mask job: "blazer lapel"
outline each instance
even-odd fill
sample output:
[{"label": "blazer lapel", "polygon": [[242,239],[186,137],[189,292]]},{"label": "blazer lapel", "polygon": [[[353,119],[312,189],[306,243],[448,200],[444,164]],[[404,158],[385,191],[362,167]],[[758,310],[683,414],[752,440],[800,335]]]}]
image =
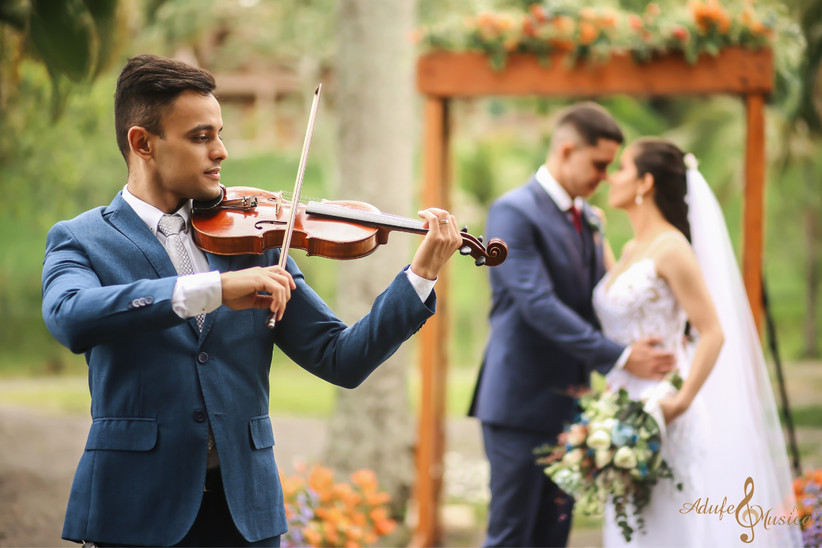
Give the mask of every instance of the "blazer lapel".
[{"label": "blazer lapel", "polygon": [[159,278],[178,275],[166,251],[152,232],[122,197],[121,191],[106,209],[103,215],[107,217],[112,226],[133,242],[136,247],[140,250],[152,266]]},{"label": "blazer lapel", "polygon": [[[158,278],[177,276],[177,272],[167,252],[157,238],[138,215],[125,201],[122,197],[122,192],[119,192],[103,215],[107,217],[112,226],[120,232],[127,238],[141,251],[153,268]],[[194,334],[199,337],[201,334],[195,318],[187,318],[187,322],[193,330]],[[206,331],[204,325],[203,334]]]}]

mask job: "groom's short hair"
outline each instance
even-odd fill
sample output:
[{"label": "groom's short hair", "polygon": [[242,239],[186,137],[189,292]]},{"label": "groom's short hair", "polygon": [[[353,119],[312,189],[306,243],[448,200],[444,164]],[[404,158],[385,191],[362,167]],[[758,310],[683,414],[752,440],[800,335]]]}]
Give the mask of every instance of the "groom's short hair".
[{"label": "groom's short hair", "polygon": [[562,111],[555,126],[555,132],[566,127],[572,127],[585,143],[595,147],[601,138],[623,144],[624,136],[618,124],[605,108],[596,103],[588,101],[575,104]]}]

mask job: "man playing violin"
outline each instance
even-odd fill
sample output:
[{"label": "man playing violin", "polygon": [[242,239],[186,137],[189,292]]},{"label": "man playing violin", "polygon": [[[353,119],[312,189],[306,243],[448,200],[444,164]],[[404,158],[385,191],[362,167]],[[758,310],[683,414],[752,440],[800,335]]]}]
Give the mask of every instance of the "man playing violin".
[{"label": "man playing violin", "polygon": [[[211,74],[172,59],[143,55],[130,59],[119,76],[115,97],[115,125],[118,145],[128,165],[128,182],[109,205],[56,224],[48,234],[43,273],[43,317],[51,333],[72,351],[84,353],[88,364],[93,424],[72,485],[62,536],[69,540],[99,545],[278,546],[287,525],[274,455],[274,437],[269,415],[269,370],[274,344],[306,370],[336,385],[355,388],[435,313],[433,285],[441,268],[462,242],[453,215],[433,208],[419,212],[429,228],[411,263],[375,301],[369,314],[351,326],[344,325],[311,288],[292,259],[285,269],[278,267],[278,249],[260,255],[216,256],[197,249],[190,235],[191,200],[213,200],[220,195],[220,168],[228,153],[219,135],[223,124]],[[278,319],[274,330],[266,327],[269,314]]]}]

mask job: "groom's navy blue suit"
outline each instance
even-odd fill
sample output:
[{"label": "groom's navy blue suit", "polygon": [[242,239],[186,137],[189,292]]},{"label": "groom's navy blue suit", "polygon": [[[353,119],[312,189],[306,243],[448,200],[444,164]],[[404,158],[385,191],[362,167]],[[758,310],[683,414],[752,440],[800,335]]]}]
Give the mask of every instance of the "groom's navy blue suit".
[{"label": "groom's navy blue suit", "polygon": [[[287,267],[297,286],[275,331],[267,328],[267,310],[234,311],[223,306],[208,314],[201,333],[194,318],[183,320],[172,311],[171,298],[177,275],[166,250],[119,193],[110,206],[89,211],[70,221],[58,223],[49,233],[43,271],[43,316],[49,329],[59,341],[75,352],[84,352],[88,363],[93,424],[72,487],[63,532],[64,539],[135,545],[170,545],[180,541],[194,522],[204,493],[209,423],[217,446],[226,500],[238,531],[249,541],[271,538],[286,532],[283,499],[273,452],[274,438],[269,415],[269,369],[274,343],[309,372],[341,386],[356,387],[433,313],[434,294],[423,304],[403,272],[376,301],[369,315],[347,328],[315,294],[291,259]],[[207,254],[210,267],[221,272],[277,264],[278,250],[259,256],[224,257]]]},{"label": "groom's navy blue suit", "polygon": [[493,295],[490,323],[491,329],[470,413],[482,421],[485,447],[491,466],[491,500],[487,545],[524,546],[565,545],[570,524],[570,505],[558,507],[555,500],[560,493],[534,463],[533,449],[542,444],[553,441],[573,415],[573,398],[568,395],[571,388],[587,384],[591,370],[609,371],[625,349],[601,335],[592,305],[592,290],[604,273],[601,239],[587,220],[594,217],[586,204],[582,213],[582,234],[578,234],[567,212],[561,210],[535,177],[529,183],[504,195],[493,204],[488,215],[487,237],[501,237],[508,245],[508,257],[503,264],[489,270]]}]

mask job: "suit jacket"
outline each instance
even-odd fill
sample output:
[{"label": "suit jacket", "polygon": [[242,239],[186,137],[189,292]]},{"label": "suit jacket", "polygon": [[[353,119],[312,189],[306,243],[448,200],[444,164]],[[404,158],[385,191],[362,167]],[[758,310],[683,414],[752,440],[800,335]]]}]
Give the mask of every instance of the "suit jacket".
[{"label": "suit jacket", "polygon": [[[73,482],[63,530],[64,539],[143,545],[169,545],[180,541],[193,524],[203,495],[209,422],[218,448],[226,499],[239,532],[250,541],[276,536],[287,530],[280,484],[272,447],[275,443],[269,413],[269,371],[274,343],[293,360],[317,376],[341,386],[355,388],[433,314],[435,295],[423,304],[402,272],[376,300],[370,314],[350,327],[342,323],[307,284],[293,261],[286,265],[297,286],[275,330],[266,328],[267,310],[234,311],[222,306],[208,315],[201,333],[194,318],[183,320],[172,311],[171,298],[177,275],[167,252],[119,193],[112,203],[55,225],[48,235],[43,274],[43,316],[51,333],[74,352],[84,352],[89,369],[92,426]],[[261,256],[208,256],[210,268],[222,271],[277,264],[279,251],[270,251]]]},{"label": "suit jacket", "polygon": [[488,215],[487,236],[503,238],[508,245],[509,253],[505,262],[489,271],[492,291],[492,307],[490,313],[490,333],[471,407],[470,414],[486,422],[513,428],[556,435],[573,415],[573,400],[568,389],[587,384],[591,370],[607,372],[625,349],[601,335],[592,304],[592,289],[604,273],[601,234],[595,238],[591,223],[585,221],[593,215],[586,203],[583,212],[582,238],[576,231],[572,223],[538,182],[533,177],[530,182],[504,195],[493,204]]}]

